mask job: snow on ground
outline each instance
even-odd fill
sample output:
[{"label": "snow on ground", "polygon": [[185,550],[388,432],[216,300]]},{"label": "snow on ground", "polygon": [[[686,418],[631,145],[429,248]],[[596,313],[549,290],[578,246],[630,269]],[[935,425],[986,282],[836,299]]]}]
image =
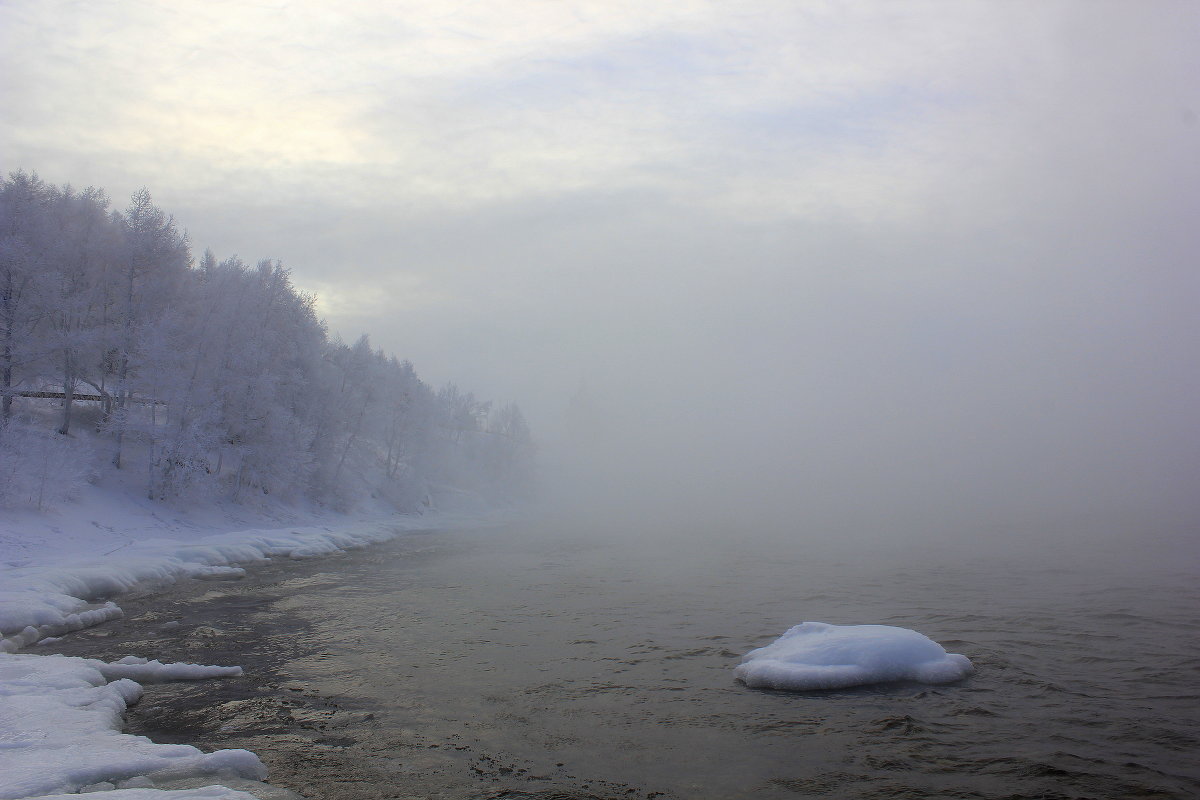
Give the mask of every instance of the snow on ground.
[{"label": "snow on ground", "polygon": [[232,564],[262,562],[274,557],[303,558],[324,555],[389,539],[405,528],[430,527],[428,519],[399,517],[385,521],[359,522],[340,527],[297,527],[268,530],[254,529],[207,536],[187,542],[165,539],[153,539],[129,544],[116,553],[84,560],[17,567],[0,571],[0,652],[13,652],[45,638],[88,627],[121,615],[119,607],[110,601],[101,603],[92,601],[117,595],[134,588],[172,583],[183,577],[236,577],[242,572]]},{"label": "snow on ground", "polygon": [[[112,554],[149,539],[171,539],[187,542],[206,535],[250,528],[273,529],[293,525],[344,525],[348,517],[311,506],[294,506],[262,499],[256,508],[227,502],[200,502],[178,508],[147,499],[138,481],[139,475],[121,473],[104,475],[97,484],[84,486],[77,499],[44,512],[31,509],[0,508],[0,576],[4,568],[61,562],[67,553],[77,559]],[[365,509],[361,517],[382,517],[390,510],[381,505],[372,509]]]},{"label": "snow on ground", "polygon": [[[255,795],[218,785],[213,785],[195,789],[171,790],[162,790],[143,788],[128,788],[118,791],[111,791],[102,786],[95,791],[110,791],[108,795],[101,795],[111,800],[119,796],[123,800],[256,800]],[[67,794],[43,795],[35,800],[80,800],[78,792]]]},{"label": "snow on ground", "polygon": [[[309,558],[383,541],[405,531],[481,523],[477,508],[420,516],[380,515],[358,518],[281,508],[255,513],[230,505],[176,512],[123,493],[90,486],[83,500],[50,515],[0,511],[0,799],[33,798],[48,800],[79,792],[94,792],[106,800],[247,800],[298,796],[260,783],[267,774],[258,757],[246,750],[223,750],[207,754],[187,745],[166,745],[120,732],[126,707],[141,697],[141,682],[210,679],[241,673],[241,667],[168,664],[131,655],[114,663],[60,656],[18,654],[26,646],[119,617],[122,611],[112,599],[134,588],[150,589],[186,578],[227,581],[246,574],[242,566],[277,558]],[[231,531],[250,520],[263,526]]]},{"label": "snow on ground", "polygon": [[211,677],[241,673],[240,668],[138,662],[129,658],[116,665],[81,658],[9,654],[0,658],[0,798],[20,798],[55,793],[153,786],[152,781],[201,774],[228,774],[252,780],[264,780],[267,772],[257,757],[247,750],[223,750],[206,754],[191,746],[155,744],[146,738],[119,733],[126,706],[140,698],[142,689],[131,677],[144,681]]},{"label": "snow on ground", "polygon": [[973,671],[972,663],[964,655],[952,654],[924,635],[908,629],[881,625],[840,626],[817,622],[805,622],[790,629],[773,643],[747,653],[735,670],[735,676],[749,687],[801,691],[842,688],[861,685],[906,680],[932,684],[951,682],[965,677]]}]

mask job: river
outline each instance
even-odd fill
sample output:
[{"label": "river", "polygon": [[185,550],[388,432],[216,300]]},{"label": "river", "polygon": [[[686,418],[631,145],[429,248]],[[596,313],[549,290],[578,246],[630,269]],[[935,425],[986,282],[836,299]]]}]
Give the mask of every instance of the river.
[{"label": "river", "polygon": [[[1200,591],[1191,565],[1137,565],[1114,553],[1084,559],[912,554],[872,560],[753,545],[732,534],[717,545],[664,544],[497,529],[411,533],[384,545],[326,559],[261,565],[240,583],[189,583],[122,601],[127,618],[58,642],[57,651],[94,657],[144,656],[246,666],[245,678],[152,687],[128,716],[129,730],[163,741],[252,749],[268,763],[272,782],[323,800],[391,798],[712,798],[1183,798],[1200,796],[1200,622]],[[805,620],[896,625],[916,629],[975,662],[976,674],[960,683],[936,687],[908,684],[801,694],[748,690],[731,677],[740,655]]]}]

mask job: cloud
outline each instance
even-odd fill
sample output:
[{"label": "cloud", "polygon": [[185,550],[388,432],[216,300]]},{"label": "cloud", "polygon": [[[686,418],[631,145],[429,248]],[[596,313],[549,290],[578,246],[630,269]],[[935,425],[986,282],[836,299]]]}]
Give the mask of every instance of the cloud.
[{"label": "cloud", "polygon": [[[678,198],[694,197],[703,184],[705,199],[758,213],[813,213],[824,207],[867,208],[873,217],[902,203],[872,204],[872,196],[892,196],[930,169],[928,161],[896,167],[916,151],[911,132],[944,124],[940,111],[996,53],[997,41],[958,34],[991,24],[988,6],[950,16],[930,6],[904,15],[872,9],[849,12],[837,4],[755,4],[739,12],[708,3],[684,3],[658,9],[623,4],[517,3],[500,6],[354,3],[48,3],[13,5],[9,89],[26,116],[9,130],[22,150],[75,152],[169,173],[173,181],[206,186],[213,171],[231,182],[246,171],[273,176],[271,184],[309,184],[371,203],[404,200],[454,207],[614,186],[666,187]],[[964,73],[947,72],[946,61],[969,65]]]}]

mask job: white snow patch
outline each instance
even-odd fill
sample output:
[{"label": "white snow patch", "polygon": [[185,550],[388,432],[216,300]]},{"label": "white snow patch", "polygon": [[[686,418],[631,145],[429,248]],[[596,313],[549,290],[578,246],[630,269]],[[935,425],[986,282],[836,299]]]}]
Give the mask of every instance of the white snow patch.
[{"label": "white snow patch", "polygon": [[216,677],[240,676],[244,673],[240,666],[210,666],[182,663],[170,663],[164,664],[157,660],[150,660],[133,656],[127,656],[117,661],[110,663],[94,662],[104,677],[110,680],[125,678],[142,682],[164,682],[178,680],[198,680]]},{"label": "white snow patch", "polygon": [[[388,540],[402,532],[431,528],[430,518],[397,516],[382,520],[352,523],[342,527],[298,527],[269,530],[256,529],[210,535],[187,543],[162,539],[137,542],[106,556],[93,557],[84,563],[25,566],[0,570],[0,652],[14,652],[49,637],[89,627],[122,616],[121,608],[111,602],[97,603],[89,601],[121,594],[134,588],[168,584],[183,578],[230,580],[242,577],[246,572],[233,564],[263,562],[278,556],[296,559],[323,556]],[[452,524],[448,518],[439,515],[438,522]]]},{"label": "white snow patch", "polygon": [[[213,785],[194,789],[172,790],[161,790],[152,788],[120,787],[114,786],[112,790],[106,790],[103,800],[259,800],[253,795],[223,786]],[[28,800],[78,800],[78,794],[65,794],[45,795]]]},{"label": "white snow patch", "polygon": [[947,683],[964,678],[973,671],[972,664],[966,656],[947,653],[944,648],[924,635],[909,629],[880,625],[860,625],[840,626],[817,622],[805,622],[790,629],[773,643],[747,653],[735,670],[735,677],[749,687],[799,691],[842,688],[860,685],[908,680],[931,684]]},{"label": "white snow patch", "polygon": [[[130,657],[113,664],[95,660],[59,656],[0,654],[0,800],[84,791],[109,793],[105,797],[145,797],[145,789],[117,789],[118,785],[135,778],[147,779],[229,775],[252,780],[263,780],[267,771],[255,754],[245,750],[222,750],[206,754],[191,746],[156,744],[146,738],[121,733],[125,708],[140,699],[143,689],[129,675],[149,680],[167,680],[240,674],[240,668],[163,663]],[[212,797],[244,797],[239,793]]]}]

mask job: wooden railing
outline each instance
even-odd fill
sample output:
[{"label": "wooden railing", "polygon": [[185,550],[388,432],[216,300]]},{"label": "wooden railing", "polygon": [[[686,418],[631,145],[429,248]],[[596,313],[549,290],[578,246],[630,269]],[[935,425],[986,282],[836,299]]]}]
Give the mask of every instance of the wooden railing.
[{"label": "wooden railing", "polygon": [[[22,390],[0,390],[0,396],[7,394],[14,397],[45,399],[54,399],[65,400],[67,395],[63,392]],[[110,395],[105,395],[85,393],[75,393],[71,396],[73,401],[109,402],[116,402],[116,398]],[[126,402],[145,405],[149,404],[162,405],[163,401],[142,398],[130,397]]]}]

